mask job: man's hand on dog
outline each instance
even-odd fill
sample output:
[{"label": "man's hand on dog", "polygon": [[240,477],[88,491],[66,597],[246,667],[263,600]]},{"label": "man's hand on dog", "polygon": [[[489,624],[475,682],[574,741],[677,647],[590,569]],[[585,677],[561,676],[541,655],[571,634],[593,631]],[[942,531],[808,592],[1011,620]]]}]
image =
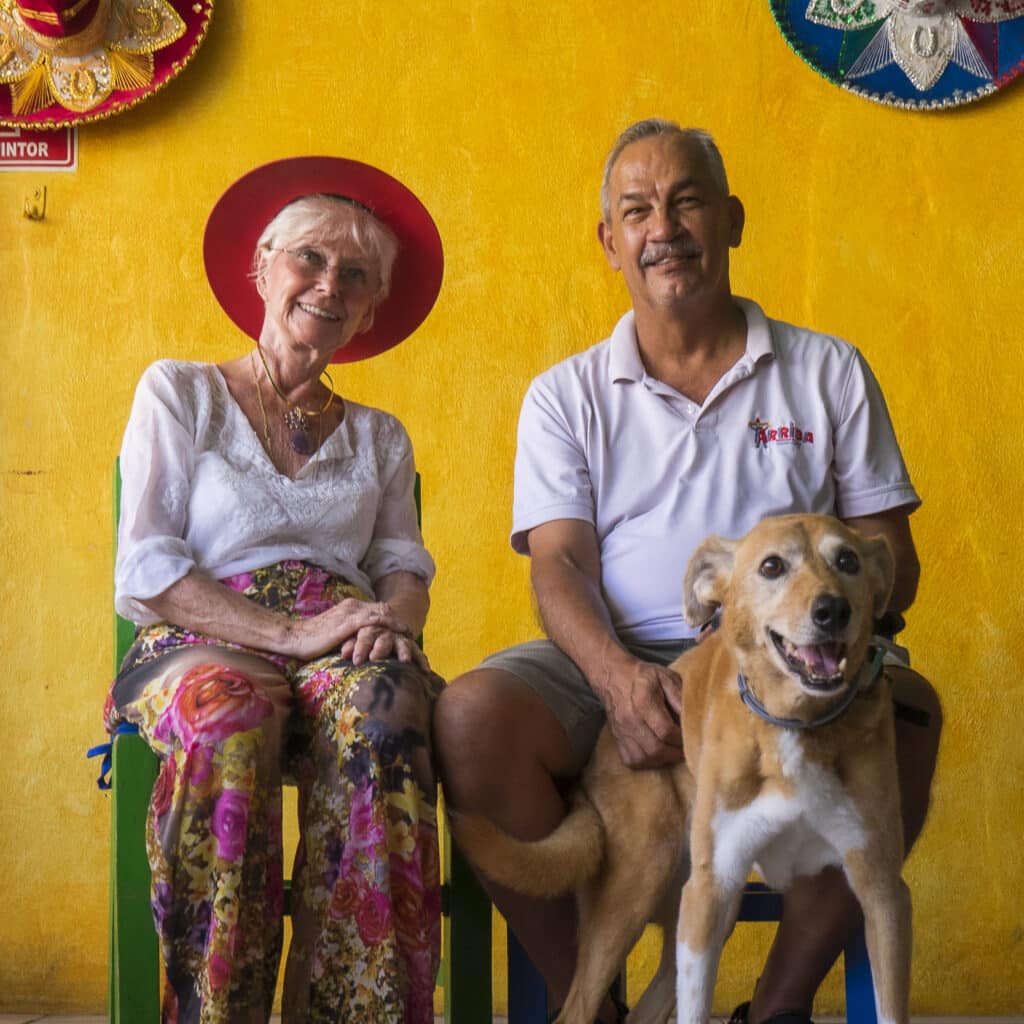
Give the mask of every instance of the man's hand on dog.
[{"label": "man's hand on dog", "polygon": [[624,763],[631,768],[651,768],[679,762],[683,756],[681,730],[679,720],[682,684],[679,676],[671,669],[630,657],[629,662],[617,670],[609,668],[606,676],[595,688],[604,705],[611,730]]}]

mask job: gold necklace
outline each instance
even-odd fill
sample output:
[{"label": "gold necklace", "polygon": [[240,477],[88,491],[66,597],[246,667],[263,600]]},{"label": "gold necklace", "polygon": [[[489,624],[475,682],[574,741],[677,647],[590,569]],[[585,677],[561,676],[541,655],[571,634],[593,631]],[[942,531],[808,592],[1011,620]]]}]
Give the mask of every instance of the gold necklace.
[{"label": "gold necklace", "polygon": [[274,456],[274,448],[270,433],[269,422],[262,397],[262,393],[258,378],[255,361],[252,353],[250,351],[250,362],[256,391],[264,429],[264,435],[268,452],[272,461]]},{"label": "gold necklace", "polygon": [[335,392],[333,382],[328,371],[324,369],[323,374],[327,376],[330,392],[325,404],[318,411],[306,410],[288,400],[279,387],[270,371],[261,346],[257,340],[257,349],[265,374],[278,398],[285,404],[286,408],[282,415],[289,432],[289,441],[293,450],[300,455],[309,456],[314,451],[310,429],[309,418],[316,418],[318,422],[318,448],[322,437],[323,415],[330,409],[335,397]]},{"label": "gold necklace", "polygon": [[[274,447],[269,426],[269,421],[262,396],[262,392],[256,368],[255,358],[250,352],[250,363],[262,419],[264,435],[267,451],[272,463],[277,466]],[[318,428],[317,449],[322,445],[322,419],[320,419]],[[313,481],[317,480],[319,472],[319,460],[314,465]]]}]

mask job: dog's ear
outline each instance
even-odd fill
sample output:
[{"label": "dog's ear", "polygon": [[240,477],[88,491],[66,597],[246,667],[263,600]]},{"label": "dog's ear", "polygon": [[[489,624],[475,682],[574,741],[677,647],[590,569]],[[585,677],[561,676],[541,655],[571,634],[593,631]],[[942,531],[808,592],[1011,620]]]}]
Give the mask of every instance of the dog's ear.
[{"label": "dog's ear", "polygon": [[863,559],[871,586],[874,604],[873,613],[876,619],[881,617],[887,609],[894,582],[895,566],[891,547],[887,539],[881,535],[864,538],[862,545]]},{"label": "dog's ear", "polygon": [[731,577],[738,542],[715,536],[711,536],[699,545],[689,562],[685,576],[683,592],[683,610],[686,621],[692,626],[699,626],[708,621],[724,599],[726,588]]}]

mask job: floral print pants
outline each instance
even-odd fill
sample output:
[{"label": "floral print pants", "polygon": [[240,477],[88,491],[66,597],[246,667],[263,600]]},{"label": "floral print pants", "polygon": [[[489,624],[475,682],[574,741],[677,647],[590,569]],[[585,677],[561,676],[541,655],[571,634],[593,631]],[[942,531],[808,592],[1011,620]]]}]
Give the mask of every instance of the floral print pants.
[{"label": "floral print pants", "polygon": [[[256,1024],[270,1017],[282,944],[283,887],[281,785],[286,776],[299,786],[300,839],[292,875],[292,941],[285,972],[284,1022],[366,1022],[370,1024],[427,1024],[433,1020],[432,999],[440,945],[440,898],[434,775],[430,750],[429,711],[443,681],[397,659],[355,666],[335,654],[299,663],[162,624],[141,630],[112,688],[106,710],[108,729],[125,720],[135,723],[162,763],[148,813],[147,844],[153,879],[153,910],[166,970],[163,1024]],[[366,597],[343,580],[303,562],[286,562],[222,581],[256,602],[294,616],[315,615],[347,596]]]}]

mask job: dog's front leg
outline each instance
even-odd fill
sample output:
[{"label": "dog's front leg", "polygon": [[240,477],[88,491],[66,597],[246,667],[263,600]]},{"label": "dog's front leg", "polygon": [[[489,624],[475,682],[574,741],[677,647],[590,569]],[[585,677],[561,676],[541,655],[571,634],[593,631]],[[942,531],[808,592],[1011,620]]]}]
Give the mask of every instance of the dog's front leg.
[{"label": "dog's front leg", "polygon": [[902,829],[895,799],[861,807],[869,823],[866,842],[862,847],[847,850],[842,862],[849,885],[861,904],[865,920],[865,934],[874,985],[879,1024],[907,1024],[909,1017],[909,993],[911,976],[912,912],[910,892],[901,875],[903,854]]},{"label": "dog's front leg", "polygon": [[909,1020],[909,994],[911,971],[912,917],[910,891],[897,871],[893,872],[891,864],[871,864],[865,850],[849,853],[844,864],[849,883],[861,904],[865,919],[865,934],[874,985],[879,1024],[906,1024]]},{"label": "dog's front leg", "polygon": [[684,888],[681,901],[676,954],[677,1024],[706,1024],[710,1017],[712,997],[724,943],[735,921],[743,887],[724,886],[712,871],[699,870],[695,868]]},{"label": "dog's front leg", "polygon": [[699,786],[691,836],[692,874],[683,889],[677,935],[676,962],[677,1024],[706,1024],[710,1017],[712,997],[723,945],[736,919],[744,883],[753,862],[753,852],[743,848],[731,848],[716,833],[714,820],[714,796]]}]

